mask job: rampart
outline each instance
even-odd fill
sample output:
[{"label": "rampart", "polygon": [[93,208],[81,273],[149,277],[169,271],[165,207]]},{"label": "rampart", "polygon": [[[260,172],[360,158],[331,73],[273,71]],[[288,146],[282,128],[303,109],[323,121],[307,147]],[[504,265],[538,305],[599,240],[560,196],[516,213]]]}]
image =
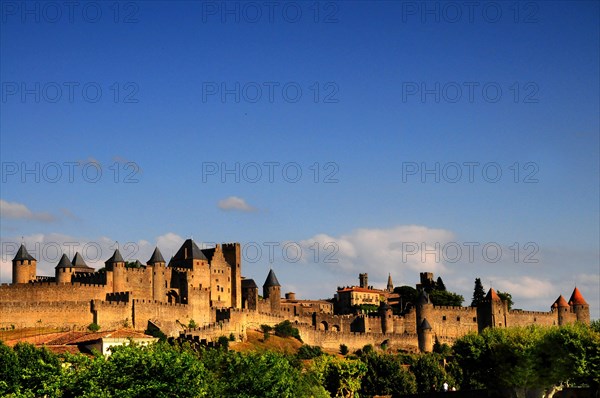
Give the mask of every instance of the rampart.
[{"label": "rampart", "polygon": [[[558,325],[558,314],[550,312],[533,311],[515,310],[510,310],[507,314],[507,326],[528,326],[533,324],[538,325],[547,326]],[[567,317],[573,315],[573,322],[576,318],[574,316],[575,314],[567,313]]]},{"label": "rampart", "polygon": [[342,332],[318,330],[308,325],[295,325],[299,330],[301,338],[305,344],[313,345],[317,345],[327,349],[335,350],[339,350],[341,344],[344,344],[352,351],[363,348],[365,345],[370,344],[377,348],[384,344],[393,349],[400,349],[417,352],[418,348],[418,339],[416,334],[403,333],[403,334],[362,333]]},{"label": "rampart", "polygon": [[55,302],[43,301],[45,302],[0,302],[0,312],[2,315],[0,319],[0,328],[6,328],[14,326],[16,328],[41,327],[67,327],[86,328],[93,320],[93,315],[90,301],[77,301]]},{"label": "rampart", "polygon": [[77,282],[60,284],[52,282],[33,283],[12,285],[4,285],[0,286],[0,303],[19,302],[27,303],[40,302],[56,302],[79,301],[88,301],[94,299],[104,299],[107,292],[105,285],[91,284],[84,284]]}]

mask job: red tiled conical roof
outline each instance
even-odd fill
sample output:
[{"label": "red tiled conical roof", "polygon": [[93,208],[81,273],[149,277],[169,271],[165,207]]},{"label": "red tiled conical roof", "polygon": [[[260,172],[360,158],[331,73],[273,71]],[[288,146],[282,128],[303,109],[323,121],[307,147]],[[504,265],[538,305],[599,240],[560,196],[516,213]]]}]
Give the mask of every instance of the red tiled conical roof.
[{"label": "red tiled conical roof", "polygon": [[569,304],[572,305],[588,305],[588,304],[583,297],[581,293],[577,287],[576,286],[569,300]]},{"label": "red tiled conical roof", "polygon": [[554,303],[552,307],[569,307],[569,305],[565,299],[561,294]]},{"label": "red tiled conical roof", "polygon": [[501,301],[500,297],[497,294],[493,288],[490,288],[490,289],[487,294],[486,297],[487,300]]}]

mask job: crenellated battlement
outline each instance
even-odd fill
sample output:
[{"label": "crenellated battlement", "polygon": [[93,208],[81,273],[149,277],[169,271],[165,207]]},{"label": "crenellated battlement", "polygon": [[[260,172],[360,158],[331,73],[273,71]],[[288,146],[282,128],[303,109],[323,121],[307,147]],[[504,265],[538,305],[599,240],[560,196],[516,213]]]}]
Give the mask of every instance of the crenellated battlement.
[{"label": "crenellated battlement", "polygon": [[140,268],[137,268],[125,267],[125,272],[128,274],[146,274],[152,268],[146,268],[148,267],[144,266]]},{"label": "crenellated battlement", "polygon": [[434,311],[435,310],[447,310],[452,311],[471,312],[476,312],[476,307],[472,307],[454,306],[433,306]]},{"label": "crenellated battlement", "polygon": [[554,312],[535,311],[531,311],[519,309],[513,309],[508,312],[511,315],[533,315],[550,316],[554,316]]},{"label": "crenellated battlement", "polygon": [[131,301],[135,304],[151,304],[156,305],[162,307],[173,307],[184,308],[188,308],[189,306],[188,304],[164,302],[155,300],[145,299],[134,299]]},{"label": "crenellated battlement", "polygon": [[108,307],[127,307],[131,306],[131,302],[114,301],[94,300],[93,301],[93,306],[96,307],[103,307],[101,306]]},{"label": "crenellated battlement", "polygon": [[106,296],[106,301],[115,302],[129,302],[132,298],[133,300],[133,292],[127,291],[129,292],[123,292],[107,293]]},{"label": "crenellated battlement", "polygon": [[37,301],[24,303],[22,302],[3,302],[2,305],[3,308],[26,308],[31,307],[32,311],[37,307],[67,309],[82,305],[84,304],[90,306],[91,300],[86,301],[71,301],[59,302],[53,301]]}]

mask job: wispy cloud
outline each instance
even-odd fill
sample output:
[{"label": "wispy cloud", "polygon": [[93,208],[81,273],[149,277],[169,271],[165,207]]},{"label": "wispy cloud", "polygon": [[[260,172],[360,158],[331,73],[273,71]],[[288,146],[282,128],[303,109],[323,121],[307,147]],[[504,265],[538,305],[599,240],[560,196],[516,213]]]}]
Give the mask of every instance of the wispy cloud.
[{"label": "wispy cloud", "polygon": [[44,212],[34,212],[30,210],[27,206],[21,203],[14,202],[10,202],[0,199],[0,217],[6,219],[25,220],[29,220],[47,222],[53,222],[57,220],[52,214]]},{"label": "wispy cloud", "polygon": [[221,210],[228,211],[233,211],[252,212],[257,210],[256,208],[250,205],[242,198],[234,196],[230,196],[229,198],[223,199],[218,202],[218,206]]}]

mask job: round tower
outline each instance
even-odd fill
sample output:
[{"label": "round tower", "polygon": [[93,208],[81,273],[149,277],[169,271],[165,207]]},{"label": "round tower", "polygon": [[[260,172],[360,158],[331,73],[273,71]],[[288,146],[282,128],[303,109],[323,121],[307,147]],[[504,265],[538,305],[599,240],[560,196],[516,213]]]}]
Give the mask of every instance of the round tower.
[{"label": "round tower", "polygon": [[263,286],[263,295],[264,299],[270,301],[271,312],[274,314],[279,314],[281,307],[281,286],[278,281],[273,270],[271,269]]},{"label": "round tower", "polygon": [[166,290],[165,281],[166,263],[158,247],[156,247],[151,257],[148,261],[147,264],[152,267],[152,279],[153,295],[153,299],[157,301],[166,301]]},{"label": "round tower", "polygon": [[381,321],[381,325],[382,333],[386,334],[389,333],[394,333],[393,312],[391,306],[385,301],[381,301],[378,311]]},{"label": "round tower", "polygon": [[431,326],[425,317],[419,326],[418,341],[419,348],[420,352],[432,352],[434,344],[434,334]]},{"label": "round tower", "polygon": [[572,312],[576,314],[577,321],[586,324],[590,325],[590,316],[589,305],[583,297],[581,293],[576,286],[570,298],[568,303],[571,307]]},{"label": "round tower", "polygon": [[561,294],[557,299],[552,306],[552,312],[556,312],[558,325],[560,326],[564,325],[568,323],[568,317],[570,310],[570,306]]},{"label": "round tower", "polygon": [[20,247],[12,262],[12,283],[15,284],[29,283],[31,281],[36,279],[36,274],[37,260],[27,252],[27,251],[23,243]]},{"label": "round tower", "polygon": [[112,276],[113,292],[122,292],[127,291],[126,285],[125,266],[125,262],[120,252],[117,248],[113,254],[105,263],[107,273],[112,271]]},{"label": "round tower", "polygon": [[63,254],[55,268],[55,275],[57,283],[71,283],[72,279],[73,272],[73,265],[66,255],[67,254]]},{"label": "round tower", "polygon": [[415,307],[417,320],[417,331],[419,331],[420,326],[424,319],[429,317],[431,319],[430,315],[433,309],[433,304],[430,299],[426,291],[423,288],[419,293],[417,298]]}]

